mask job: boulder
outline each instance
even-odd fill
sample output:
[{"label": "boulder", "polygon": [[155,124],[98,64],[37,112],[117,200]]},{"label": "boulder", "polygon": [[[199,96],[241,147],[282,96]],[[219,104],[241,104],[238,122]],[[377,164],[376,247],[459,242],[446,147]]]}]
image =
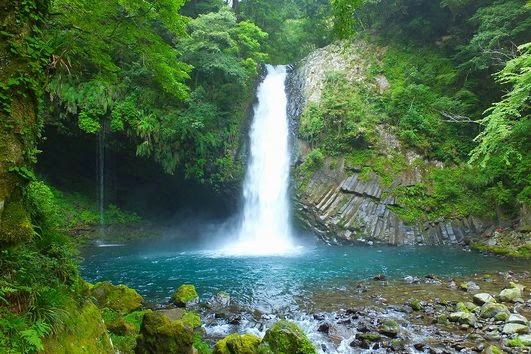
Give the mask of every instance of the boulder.
[{"label": "boulder", "polygon": [[517,337],[517,338],[523,346],[531,346],[531,335],[529,334],[524,334],[526,335],[521,335]]},{"label": "boulder", "polygon": [[179,307],[185,307],[194,305],[199,302],[199,297],[197,293],[194,285],[190,284],[183,284],[174,293],[171,298],[172,303]]},{"label": "boulder", "polygon": [[393,320],[384,320],[378,330],[379,333],[389,337],[395,338],[397,337],[400,330],[400,328],[397,322]]},{"label": "boulder", "polygon": [[473,302],[478,305],[480,306],[486,303],[495,302],[495,298],[489,294],[487,293],[478,293],[473,296]]},{"label": "boulder", "polygon": [[410,304],[411,308],[415,311],[421,311],[423,307],[421,302],[419,300],[415,299],[410,302]]},{"label": "boulder", "polygon": [[526,325],[519,324],[515,323],[506,323],[501,331],[506,334],[524,334],[529,332],[529,327]]},{"label": "boulder", "polygon": [[123,285],[118,285],[116,286],[108,282],[98,282],[90,290],[90,295],[95,298],[97,306],[101,308],[109,308],[121,314],[126,314],[132,312],[141,308],[143,304],[143,298],[135,290]]},{"label": "boulder", "polygon": [[275,323],[271,328],[267,330],[262,342],[259,347],[259,352],[262,354],[311,354],[317,353],[315,348],[312,343],[305,334],[295,323],[286,320],[282,320]]},{"label": "boulder", "polygon": [[473,313],[462,311],[458,311],[460,312],[455,312],[450,314],[448,319],[452,322],[457,322],[461,324],[465,324],[470,326],[474,326],[475,325],[477,321],[476,317]]},{"label": "boulder", "polygon": [[506,306],[502,304],[496,303],[485,303],[481,308],[480,313],[480,317],[485,318],[493,318],[496,320],[503,320],[503,321],[509,318],[510,313]]},{"label": "boulder", "polygon": [[525,325],[528,325],[528,321],[527,321],[526,317],[523,316],[518,314],[511,314],[507,320],[506,322],[509,323],[513,323]]},{"label": "boulder", "polygon": [[248,334],[241,335],[234,333],[222,339],[216,343],[213,353],[216,354],[254,354],[258,353],[258,347],[260,344],[261,339],[255,336],[256,335]]},{"label": "boulder", "polygon": [[169,318],[158,312],[149,311],[145,313],[143,321],[140,330],[140,334],[137,339],[137,344],[135,350],[135,354],[163,354],[167,353],[178,354],[191,354],[194,352],[193,345],[194,336],[193,329],[180,320],[171,321]]},{"label": "boulder", "polygon": [[231,300],[230,295],[224,292],[219,292],[211,298],[210,302],[211,306],[218,308],[221,308],[229,306]]},{"label": "boulder", "polygon": [[518,287],[513,287],[515,288],[510,288],[502,290],[498,296],[499,300],[505,302],[517,302],[515,301],[522,298],[522,290]]},{"label": "boulder", "polygon": [[469,282],[464,282],[460,284],[459,283],[459,288],[464,291],[471,292],[475,291],[480,290],[480,288],[476,283],[472,281],[467,281]]}]

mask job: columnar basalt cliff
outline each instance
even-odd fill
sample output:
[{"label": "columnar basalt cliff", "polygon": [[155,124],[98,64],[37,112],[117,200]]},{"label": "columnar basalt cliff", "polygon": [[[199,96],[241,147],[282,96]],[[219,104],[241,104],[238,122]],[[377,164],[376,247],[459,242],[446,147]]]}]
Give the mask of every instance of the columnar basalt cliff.
[{"label": "columnar basalt cliff", "polygon": [[[363,167],[350,163],[342,153],[337,156],[325,156],[320,166],[310,172],[301,170],[311,150],[309,142],[297,138],[295,144],[297,169],[295,173],[296,197],[296,215],[302,226],[311,230],[327,243],[340,244],[359,242],[373,242],[397,245],[408,244],[420,244],[435,245],[465,243],[473,236],[481,234],[493,226],[476,217],[450,218],[408,223],[396,211],[402,207],[393,193],[398,187],[409,187],[422,182],[428,169],[443,168],[442,163],[428,160],[416,152],[403,146],[388,126],[382,123],[376,123],[375,130],[378,139],[368,147],[380,156],[398,155],[403,162],[391,182],[387,183],[374,171],[366,172]],[[290,111],[294,126],[298,125],[299,118],[309,106],[319,104],[325,85],[327,74],[334,73],[342,75],[354,86],[362,86],[375,95],[382,95],[391,85],[384,75],[371,73],[372,65],[385,55],[385,49],[360,41],[347,43],[340,42],[315,51],[306,58],[293,70],[289,85],[291,106]]]}]

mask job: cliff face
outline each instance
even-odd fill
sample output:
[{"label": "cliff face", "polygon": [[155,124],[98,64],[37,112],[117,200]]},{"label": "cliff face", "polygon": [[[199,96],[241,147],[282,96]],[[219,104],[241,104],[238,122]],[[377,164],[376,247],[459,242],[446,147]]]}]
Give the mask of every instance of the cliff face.
[{"label": "cliff face", "polygon": [[[489,226],[474,217],[454,219],[441,219],[417,223],[406,223],[395,210],[402,208],[392,192],[399,187],[412,186],[423,181],[427,168],[443,168],[442,163],[435,161],[428,161],[416,152],[404,147],[394,135],[391,128],[382,123],[377,123],[375,130],[378,137],[370,149],[380,156],[399,156],[402,162],[391,183],[385,181],[375,172],[366,173],[362,167],[348,162],[344,154],[333,157],[326,155],[321,165],[310,173],[301,173],[301,164],[306,160],[311,149],[306,141],[295,139],[296,163],[295,173],[297,217],[303,226],[316,232],[325,242],[339,244],[358,242],[377,242],[397,245],[408,244],[423,244],[436,245],[466,242],[472,236],[483,232]],[[295,126],[301,114],[312,104],[319,104],[325,85],[326,76],[331,72],[342,74],[354,87],[362,85],[376,95],[382,95],[391,85],[385,76],[370,74],[373,63],[380,60],[385,54],[385,48],[374,46],[362,41],[352,43],[340,42],[318,50],[309,55],[292,73],[289,88],[292,104],[290,111]]]}]

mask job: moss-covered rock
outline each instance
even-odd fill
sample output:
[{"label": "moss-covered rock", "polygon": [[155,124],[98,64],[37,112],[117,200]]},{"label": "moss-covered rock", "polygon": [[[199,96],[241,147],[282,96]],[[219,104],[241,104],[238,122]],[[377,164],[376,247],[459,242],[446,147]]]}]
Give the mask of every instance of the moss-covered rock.
[{"label": "moss-covered rock", "polygon": [[499,300],[505,302],[514,302],[517,300],[522,298],[522,291],[521,289],[517,287],[512,287],[514,288],[510,288],[502,290],[498,296]]},{"label": "moss-covered rock", "polygon": [[505,320],[509,317],[510,313],[508,309],[505,305],[497,303],[485,303],[481,308],[480,313],[480,317],[485,318],[493,318],[496,320]]},{"label": "moss-covered rock", "polygon": [[214,354],[254,354],[258,353],[258,349],[261,339],[251,334],[247,334],[241,335],[235,333],[228,336],[217,342],[214,348]]},{"label": "moss-covered rock", "polygon": [[137,338],[139,334],[142,320],[146,311],[136,311],[124,316],[113,310],[106,308],[103,311],[103,319],[107,328],[111,334],[112,342],[116,350],[123,354],[132,354],[136,345]]},{"label": "moss-covered rock", "polygon": [[411,308],[415,311],[421,311],[423,307],[422,306],[421,302],[417,299],[415,299],[410,302],[410,304]]},{"label": "moss-covered rock", "polygon": [[126,314],[132,312],[141,308],[143,304],[143,298],[135,290],[123,285],[116,286],[108,282],[99,282],[90,289],[90,293],[96,300],[96,304],[101,308],[109,308],[121,314]]},{"label": "moss-covered rock", "polygon": [[192,311],[185,311],[183,315],[181,320],[187,325],[192,328],[197,328],[201,327],[201,320],[200,316],[196,313]]},{"label": "moss-covered rock", "polygon": [[194,333],[192,328],[180,320],[170,321],[171,320],[159,312],[147,311],[144,316],[136,346],[135,353],[140,354],[164,354],[168,353],[177,354],[189,354],[193,352]]},{"label": "moss-covered rock", "polygon": [[197,293],[194,285],[190,284],[183,284],[174,293],[171,298],[171,302],[177,306],[182,307],[193,305],[198,303],[199,297]]},{"label": "moss-covered rock", "polygon": [[0,225],[0,242],[5,243],[17,243],[29,240],[33,234],[33,229],[29,214],[21,201],[11,202],[6,203],[3,213],[1,214]]},{"label": "moss-covered rock", "polygon": [[312,354],[317,352],[314,346],[302,330],[295,323],[285,320],[281,320],[276,323],[267,331],[259,348],[259,353],[284,354]]},{"label": "moss-covered rock", "polygon": [[72,320],[70,325],[62,331],[51,337],[44,339],[44,353],[62,354],[112,353],[116,352],[112,345],[102,318],[100,310],[93,304],[89,304],[76,311],[69,311]]}]

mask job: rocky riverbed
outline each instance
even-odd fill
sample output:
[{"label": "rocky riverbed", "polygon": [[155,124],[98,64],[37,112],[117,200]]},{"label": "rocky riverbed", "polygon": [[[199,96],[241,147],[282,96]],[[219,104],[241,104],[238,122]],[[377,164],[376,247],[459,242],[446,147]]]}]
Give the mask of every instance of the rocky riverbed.
[{"label": "rocky riverbed", "polygon": [[310,299],[299,299],[299,305],[280,313],[263,313],[257,310],[240,308],[235,304],[231,304],[228,295],[199,304],[197,308],[202,318],[207,340],[213,343],[232,332],[251,333],[258,336],[263,336],[267,328],[280,319],[286,318],[295,322],[307,333],[319,352],[326,353],[418,353],[528,353],[531,345],[528,320],[531,316],[531,301],[528,288],[531,284],[528,273],[500,273],[478,275],[473,277],[448,279],[430,275],[421,278],[409,276],[400,281],[387,281],[384,276],[375,275],[374,279],[350,284],[328,291],[317,293]]}]

